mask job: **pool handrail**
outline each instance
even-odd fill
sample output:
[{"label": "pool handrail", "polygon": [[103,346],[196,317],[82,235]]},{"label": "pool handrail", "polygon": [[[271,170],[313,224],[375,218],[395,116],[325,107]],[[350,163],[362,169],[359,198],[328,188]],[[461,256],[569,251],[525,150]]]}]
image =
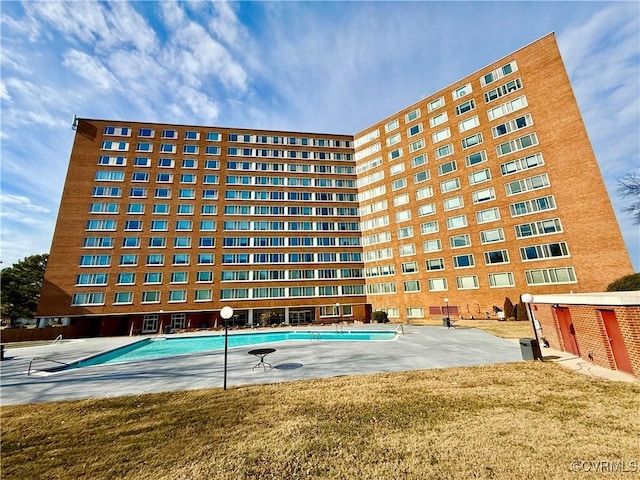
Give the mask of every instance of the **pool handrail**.
[{"label": "pool handrail", "polygon": [[69,364],[64,362],[58,361],[50,358],[44,357],[35,357],[30,360],[27,374],[29,377],[31,372],[33,360],[44,360],[59,364],[66,366],[69,366]]}]

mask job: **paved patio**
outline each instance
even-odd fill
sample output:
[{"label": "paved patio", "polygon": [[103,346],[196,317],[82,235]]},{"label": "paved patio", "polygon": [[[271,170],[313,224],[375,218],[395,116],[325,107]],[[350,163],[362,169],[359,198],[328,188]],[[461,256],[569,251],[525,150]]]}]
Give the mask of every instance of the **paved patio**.
[{"label": "paved patio", "polygon": [[[392,372],[522,361],[519,343],[499,338],[477,329],[448,329],[443,327],[403,325],[404,333],[394,340],[373,342],[314,340],[278,342],[267,344],[277,350],[266,359],[275,367],[269,370],[251,369],[258,361],[247,352],[256,346],[230,348],[228,354],[227,387],[251,384],[273,383],[306,379],[387,372]],[[67,340],[60,344],[6,349],[5,361],[0,364],[0,405],[6,405],[90,398],[98,398],[215,387],[222,387],[224,356],[223,351],[186,355],[158,360],[149,360],[130,363],[89,367],[49,374],[40,372],[27,376],[29,362],[34,358],[49,358],[68,363],[107,350],[138,341],[142,337],[114,337],[76,340]],[[344,327],[345,330],[389,330],[401,327],[397,325],[358,325]],[[51,367],[56,364],[36,359],[32,366],[37,370]],[[335,326],[299,329],[335,331]],[[220,332],[206,332],[200,334],[220,334]]]}]

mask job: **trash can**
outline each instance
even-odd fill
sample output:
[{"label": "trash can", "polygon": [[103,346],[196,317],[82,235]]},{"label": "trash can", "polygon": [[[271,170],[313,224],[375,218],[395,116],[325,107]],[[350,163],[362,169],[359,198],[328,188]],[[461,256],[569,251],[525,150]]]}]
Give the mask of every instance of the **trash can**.
[{"label": "trash can", "polygon": [[450,318],[448,317],[442,317],[443,326],[449,328],[451,327]]},{"label": "trash can", "polygon": [[524,360],[542,360],[542,356],[539,344],[537,340],[530,338],[520,338],[519,342],[523,359]]}]

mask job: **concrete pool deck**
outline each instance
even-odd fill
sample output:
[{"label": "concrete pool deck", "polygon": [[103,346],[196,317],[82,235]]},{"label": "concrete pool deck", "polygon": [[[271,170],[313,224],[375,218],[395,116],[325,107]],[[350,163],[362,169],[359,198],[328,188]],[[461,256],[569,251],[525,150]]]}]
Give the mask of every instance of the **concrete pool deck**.
[{"label": "concrete pool deck", "polygon": [[[345,341],[317,340],[289,341],[261,344],[277,349],[265,359],[273,365],[273,369],[252,368],[258,360],[247,352],[257,346],[248,346],[228,348],[227,387],[252,384],[274,383],[316,378],[490,364],[523,361],[518,342],[500,338],[474,328],[448,329],[434,326],[392,325],[344,325],[344,330],[390,330],[403,328],[404,334],[388,341]],[[5,358],[0,367],[0,405],[8,405],[92,398],[102,398],[138,394],[223,387],[224,350],[128,363],[89,367],[54,373],[43,373],[43,369],[53,367],[54,363],[41,359],[46,358],[68,363],[108,350],[139,341],[141,337],[105,337],[88,339],[66,340],[62,343],[29,347],[7,348]],[[335,326],[321,327],[299,327],[298,330],[337,331]],[[219,331],[192,333],[179,335],[221,335]],[[28,376],[29,363],[34,357],[33,368],[37,371]],[[231,331],[230,335],[249,331]]]}]

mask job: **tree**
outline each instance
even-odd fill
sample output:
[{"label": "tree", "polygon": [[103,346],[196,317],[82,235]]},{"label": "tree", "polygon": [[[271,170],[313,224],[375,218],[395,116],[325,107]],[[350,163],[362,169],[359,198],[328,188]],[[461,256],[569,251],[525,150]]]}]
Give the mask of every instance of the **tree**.
[{"label": "tree", "polygon": [[376,323],[385,323],[389,322],[388,315],[386,312],[382,311],[374,311],[371,316],[371,320]]},{"label": "tree", "polygon": [[517,305],[516,314],[516,320],[519,321],[527,321],[528,319],[525,303],[520,299],[520,300]]},{"label": "tree", "polygon": [[625,208],[624,211],[632,215],[635,224],[640,224],[640,174],[636,173],[631,173],[622,177],[619,181],[618,192],[624,197],[629,197],[633,200],[635,200],[631,205]]},{"label": "tree", "polygon": [[18,318],[34,318],[41,291],[48,258],[48,254],[41,254],[27,257],[4,269],[0,273],[0,281],[2,286],[1,295],[1,313],[3,319],[8,319],[12,327]]},{"label": "tree", "polygon": [[616,280],[608,285],[606,291],[612,292],[613,291],[636,291],[640,290],[640,273],[636,273],[624,276]]},{"label": "tree", "polygon": [[505,318],[510,319],[508,318],[513,318],[515,315],[515,310],[512,302],[509,297],[505,297],[503,309],[505,314]]}]

